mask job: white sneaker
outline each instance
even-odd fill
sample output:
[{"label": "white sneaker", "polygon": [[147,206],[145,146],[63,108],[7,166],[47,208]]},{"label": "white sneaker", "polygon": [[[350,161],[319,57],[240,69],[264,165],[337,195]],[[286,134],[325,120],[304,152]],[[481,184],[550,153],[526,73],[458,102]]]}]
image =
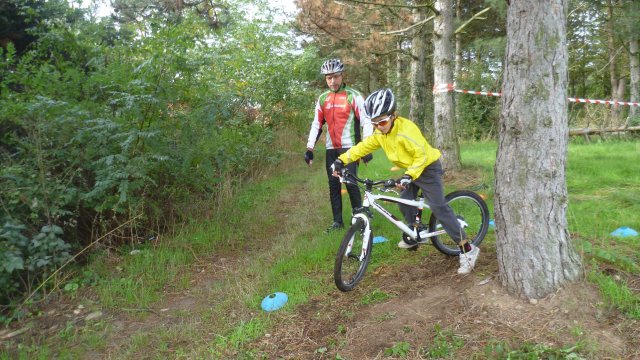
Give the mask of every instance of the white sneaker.
[{"label": "white sneaker", "polygon": [[459,261],[460,265],[458,270],[458,274],[468,274],[472,271],[479,256],[480,250],[477,246],[471,245],[472,250],[466,253],[461,253],[459,257]]},{"label": "white sneaker", "polygon": [[400,248],[407,249],[411,249],[418,246],[418,243],[415,243],[411,244],[404,241],[404,239],[398,243],[398,247]]}]

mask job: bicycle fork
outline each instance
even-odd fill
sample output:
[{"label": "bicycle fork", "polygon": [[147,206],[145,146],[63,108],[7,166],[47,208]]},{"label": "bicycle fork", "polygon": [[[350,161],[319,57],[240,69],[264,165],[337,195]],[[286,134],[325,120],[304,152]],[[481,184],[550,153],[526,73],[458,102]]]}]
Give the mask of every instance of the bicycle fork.
[{"label": "bicycle fork", "polygon": [[[372,232],[371,230],[370,219],[372,215],[370,208],[370,202],[365,193],[362,207],[358,208],[352,216],[351,223],[352,225],[356,223],[359,218],[364,224],[364,228],[361,235],[363,240],[360,256],[358,256],[358,260],[362,261],[367,253],[369,244],[369,241],[367,241],[370,237]],[[351,254],[355,238],[352,238],[349,243],[346,250],[347,255]]]},{"label": "bicycle fork", "polygon": [[[371,234],[370,220],[366,213],[361,212],[353,215],[352,218],[352,224],[355,224],[358,219],[364,222],[364,227],[361,234],[363,241],[361,252],[357,259],[360,261],[362,261],[367,253],[368,249],[369,243],[368,239],[370,238]],[[354,234],[349,243],[346,249],[346,253],[347,255],[351,254],[356,234]]]}]

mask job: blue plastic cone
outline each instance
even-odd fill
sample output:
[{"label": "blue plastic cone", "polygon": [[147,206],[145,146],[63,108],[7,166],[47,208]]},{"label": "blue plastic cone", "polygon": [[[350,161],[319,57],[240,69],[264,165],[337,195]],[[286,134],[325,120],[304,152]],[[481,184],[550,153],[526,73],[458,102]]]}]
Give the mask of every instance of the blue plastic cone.
[{"label": "blue plastic cone", "polygon": [[624,226],[617,229],[611,233],[612,236],[621,237],[623,237],[638,236],[638,232],[631,228]]},{"label": "blue plastic cone", "polygon": [[382,236],[377,236],[373,238],[373,242],[374,244],[381,243],[388,241],[388,239]]},{"label": "blue plastic cone", "polygon": [[269,312],[277,310],[284,306],[288,300],[288,296],[284,293],[280,292],[276,292],[269,295],[265,297],[262,301],[261,306],[264,311]]}]

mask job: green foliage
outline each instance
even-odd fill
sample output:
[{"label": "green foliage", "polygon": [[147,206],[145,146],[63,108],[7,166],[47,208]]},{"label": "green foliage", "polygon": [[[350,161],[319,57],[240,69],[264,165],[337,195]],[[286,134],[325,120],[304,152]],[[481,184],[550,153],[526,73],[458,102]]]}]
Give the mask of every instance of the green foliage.
[{"label": "green foliage", "polygon": [[408,355],[411,349],[411,345],[407,342],[397,342],[392,347],[384,349],[384,355],[387,356],[406,358]]},{"label": "green foliage", "polygon": [[367,305],[382,302],[394,296],[391,295],[384,292],[379,289],[374,289],[373,291],[367,294],[362,298],[360,302],[365,305]]},{"label": "green foliage", "polygon": [[640,296],[636,294],[624,283],[616,280],[606,274],[597,271],[597,266],[590,272],[588,276],[591,281],[597,283],[603,296],[611,306],[616,308],[631,318],[640,319]]},{"label": "green foliage", "polygon": [[[65,0],[51,0],[47,1],[35,0],[4,0],[0,5],[0,38],[11,41],[19,53],[23,53],[28,47],[42,35],[46,34],[48,25],[52,23],[63,24],[69,21],[74,21],[78,19],[82,16],[82,11],[70,8]],[[2,46],[6,46],[3,40]]]},{"label": "green foliage", "polygon": [[[261,168],[279,162],[282,149],[275,144],[275,130],[280,127],[285,114],[294,113],[298,123],[309,121],[302,115],[306,85],[298,81],[289,69],[295,57],[290,50],[295,45],[284,28],[263,19],[249,20],[230,3],[228,14],[236,17],[224,27],[214,27],[193,9],[181,11],[179,21],[165,22],[161,13],[138,22],[115,25],[109,18],[96,23],[83,20],[64,2],[55,1],[46,6],[57,6],[57,12],[37,27],[38,35],[27,51],[19,54],[11,43],[0,51],[0,160],[1,221],[22,226],[21,235],[28,239],[36,238],[45,226],[54,226],[64,232],[66,244],[80,249],[125,221],[131,220],[123,232],[134,241],[171,226],[166,219],[177,221],[187,218],[194,198],[220,198],[229,185],[251,176]],[[7,252],[2,278],[2,301],[18,296],[26,283],[22,277],[34,279],[21,252]],[[60,247],[61,233],[43,240],[59,247],[42,247],[51,251]],[[60,265],[52,252],[48,266]]]},{"label": "green foliage", "polygon": [[594,247],[590,242],[582,241],[577,241],[581,246],[583,252],[602,263],[606,263],[614,265],[622,270],[634,273],[640,273],[640,267],[633,258],[621,254],[619,250],[613,247],[604,248]]},{"label": "green foliage", "polygon": [[[467,64],[462,74],[458,75],[457,88],[476,91],[500,92],[502,72],[500,62],[504,53],[505,41],[504,37],[488,40],[478,39],[471,44],[474,51],[473,56],[477,57],[479,61],[472,61]],[[501,104],[500,98],[495,97],[471,95],[457,92],[456,97],[457,128],[462,138],[469,139],[482,139],[497,136]]]},{"label": "green foliage", "polygon": [[218,338],[213,346],[210,350],[212,354],[220,354],[231,349],[238,349],[243,345],[255,339],[263,334],[267,323],[263,321],[255,318],[247,322],[240,322],[234,329],[229,336],[219,337]]},{"label": "green foliage", "polygon": [[22,233],[27,229],[24,225],[7,222],[0,229],[0,277],[0,301],[7,301],[10,294],[20,288],[19,279],[27,283],[29,289],[52,273],[54,269],[62,264],[70,258],[70,247],[60,236],[64,234],[60,227],[53,225],[45,225],[30,240]]},{"label": "green foliage", "polygon": [[452,330],[443,330],[440,324],[434,324],[435,336],[431,345],[421,350],[428,358],[441,359],[451,357],[455,354],[456,351],[464,346],[464,340],[460,337],[454,334]]},{"label": "green foliage", "polygon": [[542,359],[550,359],[582,360],[586,358],[579,355],[580,345],[569,346],[562,348],[554,348],[541,344],[526,343],[516,349],[512,349],[508,343],[504,342],[498,342],[485,346],[484,352],[488,359],[529,359],[533,360]]}]

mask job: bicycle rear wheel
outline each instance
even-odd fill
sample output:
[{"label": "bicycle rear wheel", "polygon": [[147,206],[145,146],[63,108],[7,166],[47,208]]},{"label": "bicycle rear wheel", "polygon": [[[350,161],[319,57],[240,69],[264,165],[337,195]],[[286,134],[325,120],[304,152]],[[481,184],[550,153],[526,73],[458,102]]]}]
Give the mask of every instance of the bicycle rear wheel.
[{"label": "bicycle rear wheel", "polygon": [[338,289],[345,292],[352,290],[363,277],[370,260],[372,248],[372,232],[365,236],[365,221],[361,219],[357,219],[355,223],[349,228],[342,241],[335,259],[334,270],[334,277],[335,283]]},{"label": "bicycle rear wheel", "polygon": [[[467,241],[477,246],[482,242],[487,232],[489,225],[489,210],[484,200],[477,194],[468,190],[459,190],[446,195],[446,200],[453,210],[455,215],[467,225],[464,229],[467,236]],[[452,238],[446,233],[431,238],[433,245],[442,253],[453,256],[458,256],[461,250]],[[432,214],[429,221],[429,231],[431,232],[442,229],[440,222]]]}]

